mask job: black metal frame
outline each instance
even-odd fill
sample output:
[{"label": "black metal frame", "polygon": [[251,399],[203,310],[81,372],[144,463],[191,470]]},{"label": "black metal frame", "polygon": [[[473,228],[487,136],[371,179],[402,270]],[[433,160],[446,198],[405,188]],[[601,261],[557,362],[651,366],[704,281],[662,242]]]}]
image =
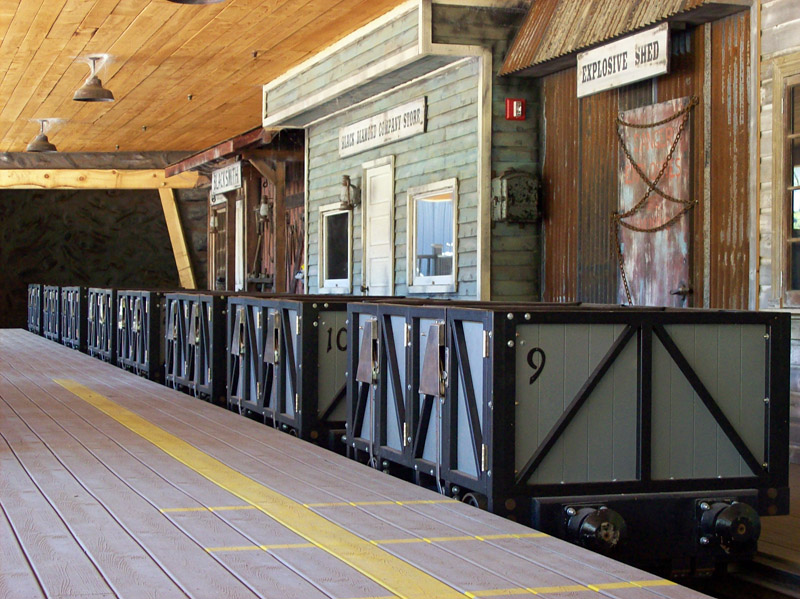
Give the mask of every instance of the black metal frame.
[{"label": "black metal frame", "polygon": [[164,292],[151,290],[117,290],[117,366],[157,382],[163,382],[164,374]]},{"label": "black metal frame", "polygon": [[117,339],[118,324],[116,319],[117,309],[117,299],[116,290],[112,288],[89,288],[87,295],[88,308],[87,313],[87,345],[86,350],[89,355],[116,365]]},{"label": "black metal frame", "polygon": [[42,296],[43,284],[28,284],[28,291],[27,314],[27,330],[38,335],[43,335],[42,324],[43,317]]},{"label": "black metal frame", "polygon": [[[491,493],[497,503],[510,496],[544,497],[697,492],[757,489],[759,513],[786,513],[788,506],[788,399],[790,319],[788,315],[764,312],[709,311],[693,310],[632,310],[534,312],[531,319],[525,320],[524,313],[493,310],[495,363],[506,366],[494,376],[494,397],[513,397],[516,389],[515,350],[507,342],[515,340],[516,324],[539,323],[578,324],[603,323],[625,325],[625,329],[542,442],[534,455],[519,473],[514,473],[514,448],[507,435],[500,435],[490,451],[494,483]],[[594,387],[627,343],[637,343],[639,411],[637,433],[637,480],[531,486],[526,484],[532,473],[581,407]],[[753,324],[765,326],[768,330],[766,358],[769,380],[765,382],[765,445],[768,455],[766,468],[754,457],[670,337],[665,327],[678,324]],[[741,457],[754,472],[754,476],[699,479],[652,480],[650,467],[652,398],[651,384],[653,337],[657,337]],[[493,417],[495,430],[512,430],[514,423],[514,409],[506,402],[496,402]]]},{"label": "black metal frame", "polygon": [[164,298],[166,319],[164,333],[165,384],[219,404],[226,404],[225,379],[225,356],[221,350],[225,340],[225,317],[226,295],[212,292],[198,293],[184,292],[180,293],[167,293]]},{"label": "black metal frame", "polygon": [[45,338],[60,343],[61,341],[61,324],[60,320],[61,300],[61,288],[57,286],[45,285],[42,290],[42,333]]},{"label": "black metal frame", "polygon": [[78,286],[61,287],[61,329],[62,343],[66,346],[84,352],[87,348],[87,320],[88,312],[87,308],[88,300],[87,288]]}]

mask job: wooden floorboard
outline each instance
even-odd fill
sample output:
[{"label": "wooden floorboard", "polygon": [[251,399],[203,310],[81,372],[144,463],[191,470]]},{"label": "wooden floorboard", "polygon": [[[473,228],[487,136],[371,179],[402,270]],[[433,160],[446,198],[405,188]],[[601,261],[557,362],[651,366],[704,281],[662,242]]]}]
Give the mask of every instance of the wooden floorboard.
[{"label": "wooden floorboard", "polygon": [[[0,559],[12,565],[13,578],[0,584],[30,586],[33,592],[40,583],[46,596],[183,597],[282,597],[346,599],[396,597],[386,585],[391,569],[401,567],[421,581],[429,574],[447,597],[532,597],[532,590],[542,597],[693,598],[702,596],[678,585],[666,585],[651,575],[388,476],[220,408],[150,382],[26,332],[0,330],[0,397],[3,473],[0,483],[0,498],[10,506],[0,524],[4,537]],[[113,413],[102,410],[53,379],[69,379],[104,398],[98,405],[113,406]],[[302,514],[323,527],[319,535],[293,515]],[[179,459],[164,451],[185,446],[188,457]],[[267,505],[242,490],[263,489]],[[220,481],[201,464],[218,464]],[[49,561],[56,555],[68,566],[63,572]],[[6,467],[15,474],[13,484],[7,483]],[[138,415],[144,424],[129,425]]]}]

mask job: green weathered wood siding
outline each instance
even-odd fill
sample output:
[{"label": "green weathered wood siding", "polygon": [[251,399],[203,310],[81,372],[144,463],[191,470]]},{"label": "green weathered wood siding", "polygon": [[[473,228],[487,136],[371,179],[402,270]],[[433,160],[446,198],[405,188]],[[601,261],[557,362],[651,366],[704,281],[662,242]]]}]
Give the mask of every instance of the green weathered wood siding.
[{"label": "green weathered wood siding", "polygon": [[[407,192],[409,188],[454,177],[458,179],[459,195],[457,210],[458,228],[458,276],[457,297],[474,299],[477,295],[477,193],[478,59],[468,59],[430,77],[418,80],[372,102],[360,105],[309,127],[308,132],[309,171],[308,176],[308,269],[309,293],[319,291],[318,267],[319,261],[319,207],[338,202],[342,174],[349,174],[353,183],[362,187],[362,163],[388,156],[395,156],[394,186],[395,274],[395,294],[407,295],[406,250]],[[338,134],[340,128],[377,114],[421,96],[427,97],[427,127],[424,133],[341,159],[338,153]],[[361,210],[357,207],[353,213],[353,293],[358,295],[362,279],[362,247]]]},{"label": "green weathered wood siding", "polygon": [[345,47],[282,82],[268,92],[267,101],[267,115],[276,114],[309,96],[316,94],[331,85],[343,81],[376,64],[387,60],[417,45],[419,37],[418,11],[415,7],[407,13],[379,27],[369,35],[355,40]]},{"label": "green weathered wood siding", "polygon": [[[530,79],[519,77],[494,77],[492,81],[492,125],[491,176],[495,177],[510,169],[534,173],[539,172],[537,145],[538,123],[534,115],[539,113],[538,96]],[[539,300],[541,292],[541,227],[537,224],[516,225],[496,222],[491,231],[491,299],[496,300]],[[490,48],[492,52],[492,74],[498,73],[516,30],[524,15],[516,11],[507,11],[439,5],[433,5],[433,39],[434,43],[472,44]],[[505,98],[524,98],[527,104],[526,121],[505,121]]]}]

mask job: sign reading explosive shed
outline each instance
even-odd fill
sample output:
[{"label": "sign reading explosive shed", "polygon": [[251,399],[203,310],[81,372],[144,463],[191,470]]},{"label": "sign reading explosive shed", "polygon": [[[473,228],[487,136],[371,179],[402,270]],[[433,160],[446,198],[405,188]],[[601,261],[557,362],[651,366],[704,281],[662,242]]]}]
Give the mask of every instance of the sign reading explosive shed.
[{"label": "sign reading explosive shed", "polygon": [[660,75],[668,72],[668,46],[669,32],[667,22],[659,26],[579,54],[577,58],[577,96],[582,97]]},{"label": "sign reading explosive shed", "polygon": [[362,151],[424,132],[426,123],[426,99],[423,97],[384,112],[340,129],[339,134],[339,156],[344,157],[356,154]]}]

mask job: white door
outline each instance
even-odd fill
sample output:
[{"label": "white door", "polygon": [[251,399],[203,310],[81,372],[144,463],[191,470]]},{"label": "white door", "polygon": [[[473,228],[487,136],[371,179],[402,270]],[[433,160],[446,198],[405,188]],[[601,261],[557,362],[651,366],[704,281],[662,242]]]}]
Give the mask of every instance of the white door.
[{"label": "white door", "polygon": [[363,237],[364,242],[363,277],[362,287],[366,295],[393,295],[393,165],[389,162],[373,166],[365,164],[365,198],[363,204]]}]

